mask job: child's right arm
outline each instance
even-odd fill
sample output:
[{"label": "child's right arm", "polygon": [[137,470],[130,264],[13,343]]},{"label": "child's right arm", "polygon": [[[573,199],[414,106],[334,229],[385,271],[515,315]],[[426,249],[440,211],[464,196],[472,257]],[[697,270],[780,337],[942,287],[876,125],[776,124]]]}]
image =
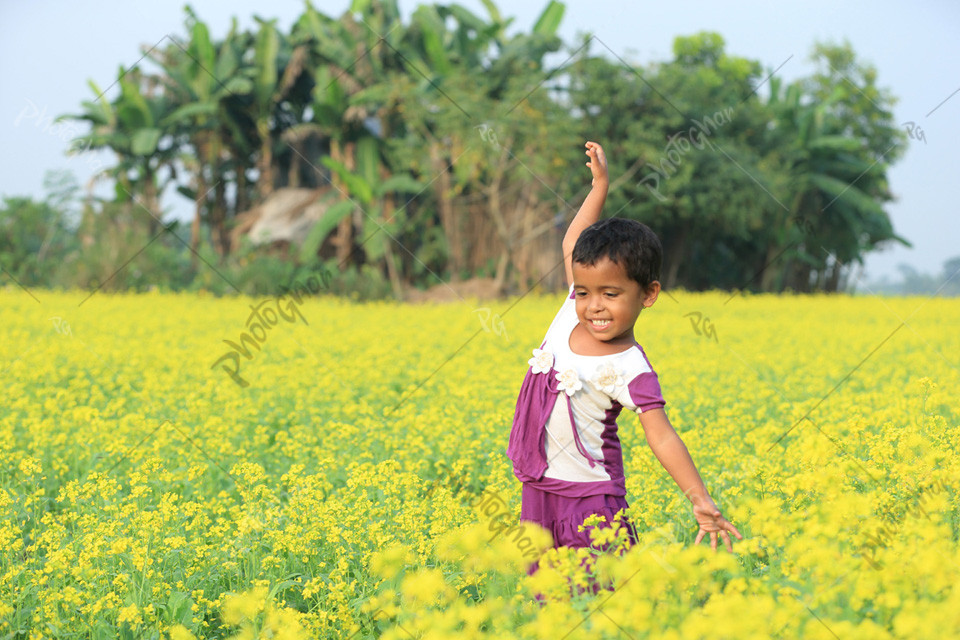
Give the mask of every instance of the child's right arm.
[{"label": "child's right arm", "polygon": [[581,232],[599,219],[606,198],[609,182],[606,159],[601,146],[589,140],[585,145],[587,149],[586,153],[591,160],[585,164],[590,167],[593,178],[592,188],[572,221],[563,239],[562,246],[567,284],[568,288],[573,283],[572,260],[572,252]]}]

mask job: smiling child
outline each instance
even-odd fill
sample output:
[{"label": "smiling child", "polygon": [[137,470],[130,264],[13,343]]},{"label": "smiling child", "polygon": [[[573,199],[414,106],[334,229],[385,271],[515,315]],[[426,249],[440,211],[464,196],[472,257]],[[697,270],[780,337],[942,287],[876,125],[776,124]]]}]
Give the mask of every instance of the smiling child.
[{"label": "smiling child", "polygon": [[[616,420],[624,407],[638,415],[649,447],[691,503],[699,528],[696,545],[709,533],[712,547],[716,551],[718,533],[732,552],[729,531],[742,540],[739,531],[723,517],[710,496],[686,448],[667,418],[657,375],[634,335],[634,326],[643,309],[654,305],[660,292],[661,243],[654,232],[638,221],[616,218],[598,221],[606,197],[609,181],[603,149],[595,141],[585,144],[593,179],[592,188],[564,236],[562,247],[569,293],[532,358],[520,390],[507,453],[522,484],[521,520],[537,523],[552,533],[555,546],[590,547],[589,529],[578,530],[589,515],[602,515],[609,526],[617,512],[627,507],[623,460]],[[636,544],[636,535],[630,526],[630,541]]]}]

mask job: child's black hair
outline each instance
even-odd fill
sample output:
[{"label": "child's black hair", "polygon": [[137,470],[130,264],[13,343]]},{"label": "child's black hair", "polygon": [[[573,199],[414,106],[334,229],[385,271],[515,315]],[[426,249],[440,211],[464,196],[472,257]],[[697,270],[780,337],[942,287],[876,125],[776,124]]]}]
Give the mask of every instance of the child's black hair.
[{"label": "child's black hair", "polygon": [[662,263],[662,248],[659,238],[647,225],[634,220],[613,217],[596,222],[582,231],[575,244],[572,255],[573,262],[591,266],[604,257],[608,258],[616,264],[623,266],[628,277],[639,283],[643,291],[647,291],[652,281],[659,280]]}]

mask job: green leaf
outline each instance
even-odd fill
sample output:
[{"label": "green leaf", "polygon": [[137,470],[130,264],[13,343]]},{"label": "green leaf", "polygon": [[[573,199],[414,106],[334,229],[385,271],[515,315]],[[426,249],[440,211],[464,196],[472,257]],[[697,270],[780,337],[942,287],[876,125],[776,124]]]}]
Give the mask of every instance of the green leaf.
[{"label": "green leaf", "polygon": [[108,124],[112,127],[116,127],[116,115],[111,105],[105,98],[103,90],[92,80],[88,80],[88,85],[94,93],[100,99],[96,99],[94,103],[83,102],[84,106],[90,104],[94,104],[95,108],[99,110],[102,117],[102,121]]},{"label": "green leaf", "polygon": [[415,179],[409,175],[403,174],[401,175],[395,175],[383,181],[377,182],[375,190],[378,196],[393,191],[409,193],[417,193],[423,189],[423,183]]},{"label": "green leaf", "polygon": [[204,99],[210,95],[210,87],[215,81],[213,77],[215,62],[215,53],[206,24],[198,19],[193,25],[190,44],[189,48],[192,54],[192,63],[197,66],[192,75],[194,80],[192,84],[198,96]]},{"label": "green leaf", "polygon": [[363,247],[369,261],[378,261],[385,253],[386,247],[386,243],[390,241],[389,234],[384,232],[390,229],[375,219],[380,216],[379,212],[366,212],[370,215],[364,217],[363,234],[364,241]]},{"label": "green leaf", "polygon": [[153,128],[138,129],[133,135],[131,139],[131,152],[136,155],[147,156],[152,154],[157,150],[157,146],[162,133],[161,129]]},{"label": "green leaf", "polygon": [[819,136],[809,142],[809,150],[840,151],[859,151],[863,146],[859,140],[850,137],[834,135]]},{"label": "green leaf", "polygon": [[366,136],[357,141],[356,154],[357,173],[369,184],[377,184],[379,176],[380,156],[378,139],[372,136]]},{"label": "green leaf", "polygon": [[452,4],[447,8],[449,12],[457,21],[462,28],[477,30],[478,35],[488,26],[483,20],[461,5],[457,4]]},{"label": "green leaf", "polygon": [[556,0],[552,0],[541,14],[533,28],[533,33],[538,35],[551,36],[555,35],[562,19],[565,9],[564,4]]},{"label": "green leaf", "polygon": [[279,38],[272,21],[262,23],[256,38],[255,51],[255,60],[256,74],[254,82],[255,95],[259,105],[264,106],[268,104],[273,95],[277,82],[277,60],[279,49]]},{"label": "green leaf", "polygon": [[253,88],[253,83],[249,78],[239,77],[233,77],[226,80],[223,87],[226,92],[238,96],[246,95],[252,92]]},{"label": "green leaf", "polygon": [[809,177],[811,182],[830,196],[836,201],[834,207],[842,204],[846,204],[861,212],[866,212],[884,216],[883,208],[876,200],[862,192],[857,186],[830,176],[819,174],[814,174]]},{"label": "green leaf", "polygon": [[237,71],[239,67],[239,56],[232,43],[229,39],[220,45],[220,53],[217,59],[216,66],[213,72],[217,80],[218,87],[222,85],[219,83],[227,84]]},{"label": "green leaf", "polygon": [[359,200],[362,205],[369,204],[373,197],[373,191],[371,185],[363,177],[348,170],[344,164],[339,162],[328,156],[322,158],[321,162],[335,172],[346,187],[350,196]]},{"label": "green leaf", "polygon": [[144,97],[141,93],[138,85],[125,78],[120,80],[121,90],[121,96],[117,108],[117,112],[123,127],[131,130],[141,127],[148,127],[154,124],[153,116]]},{"label": "green leaf", "polygon": [[491,0],[480,0],[486,9],[491,19],[495,23],[501,23],[502,21],[501,15],[495,3]]},{"label": "green leaf", "polygon": [[318,222],[313,225],[301,245],[299,255],[301,262],[311,262],[315,257],[320,247],[324,241],[342,219],[353,211],[355,204],[347,200],[341,200],[328,208]]},{"label": "green leaf", "polygon": [[190,626],[189,621],[192,616],[192,609],[193,601],[188,593],[177,591],[173,591],[170,595],[167,602],[167,606],[170,616],[170,622],[178,622],[186,626]]},{"label": "green leaf", "polygon": [[188,199],[192,201],[196,199],[197,195],[197,191],[189,187],[181,185],[177,185],[176,191]]},{"label": "green leaf", "polygon": [[[442,38],[445,28],[442,20],[433,6],[421,5],[414,13],[413,18],[419,25],[421,29],[422,43],[431,69],[440,75],[447,75],[451,69],[451,65]],[[419,73],[427,73],[428,70],[420,70]]]},{"label": "green leaf", "polygon": [[163,126],[180,121],[187,122],[192,122],[201,116],[206,117],[215,115],[217,110],[217,106],[210,102],[192,102],[178,108],[162,119],[160,123]]},{"label": "green leaf", "polygon": [[350,13],[356,13],[365,14],[368,10],[372,0],[352,0],[350,8]]}]

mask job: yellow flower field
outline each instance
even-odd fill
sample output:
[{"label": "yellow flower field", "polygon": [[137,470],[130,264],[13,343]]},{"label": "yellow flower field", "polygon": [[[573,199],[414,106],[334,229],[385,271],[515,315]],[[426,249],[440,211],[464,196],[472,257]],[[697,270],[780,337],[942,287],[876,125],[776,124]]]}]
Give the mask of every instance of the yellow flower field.
[{"label": "yellow flower field", "polygon": [[[719,507],[744,535],[731,554],[692,544],[698,528],[687,502],[645,443],[638,419],[620,418],[631,516],[641,529],[641,544],[622,553],[544,553],[543,532],[516,527],[521,492],[505,453],[516,397],[530,359],[564,295],[533,293],[517,301],[411,305],[321,297],[286,301],[183,294],[117,295],[14,290],[0,290],[0,638],[423,638],[666,638],[828,638],[859,639],[960,637],[960,457],[960,300],[918,298],[786,297],[672,292],[640,316],[635,333],[660,377],[668,412]],[[257,340],[242,338],[253,315],[260,321]],[[600,529],[597,542],[616,541],[616,529]],[[540,557],[541,570],[527,578],[529,558]]]}]

